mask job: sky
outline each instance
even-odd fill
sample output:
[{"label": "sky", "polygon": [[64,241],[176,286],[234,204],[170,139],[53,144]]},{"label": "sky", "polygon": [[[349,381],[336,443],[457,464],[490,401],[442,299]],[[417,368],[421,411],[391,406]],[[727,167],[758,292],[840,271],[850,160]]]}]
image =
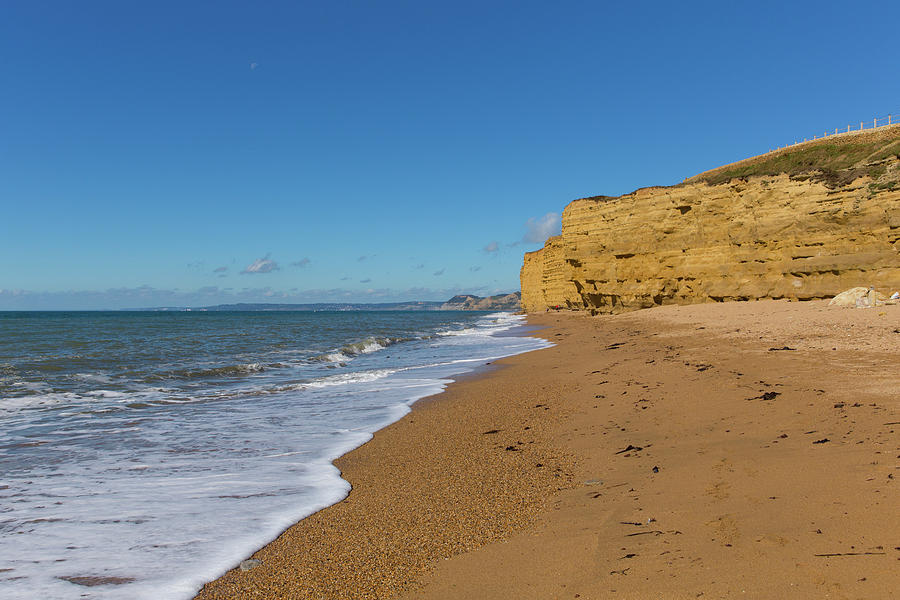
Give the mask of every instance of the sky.
[{"label": "sky", "polygon": [[489,2],[355,1],[321,2],[20,1],[0,4],[0,310],[108,309],[252,302],[379,302],[446,299],[457,293],[487,295],[518,290],[522,256],[559,231],[560,215],[568,201],[586,196],[623,194],[644,186],[675,184],[693,174],[852,123],[900,112],[895,2]]}]

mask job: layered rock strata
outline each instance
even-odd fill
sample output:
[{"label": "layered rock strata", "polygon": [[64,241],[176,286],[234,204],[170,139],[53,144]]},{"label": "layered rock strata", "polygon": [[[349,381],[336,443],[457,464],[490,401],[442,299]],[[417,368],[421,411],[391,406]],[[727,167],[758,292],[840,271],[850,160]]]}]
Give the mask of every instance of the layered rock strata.
[{"label": "layered rock strata", "polygon": [[[783,174],[745,177],[714,185],[703,182],[686,182],[677,186],[645,188],[620,197],[593,197],[573,201],[563,211],[561,235],[548,239],[543,249],[526,254],[521,272],[522,307],[528,312],[541,311],[553,306],[611,313],[665,304],[686,304],[712,301],[786,298],[806,300],[830,297],[854,286],[873,286],[882,291],[900,289],[900,188],[880,185],[867,174],[839,187],[826,181]],[[900,160],[894,155],[878,164],[879,172],[900,173]]]}]

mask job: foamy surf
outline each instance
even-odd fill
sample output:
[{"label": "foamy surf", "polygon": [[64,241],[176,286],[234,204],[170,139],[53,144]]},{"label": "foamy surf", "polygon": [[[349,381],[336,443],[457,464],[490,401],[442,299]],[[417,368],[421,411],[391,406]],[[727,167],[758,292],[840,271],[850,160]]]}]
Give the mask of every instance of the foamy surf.
[{"label": "foamy surf", "polygon": [[[66,339],[42,340],[49,359],[16,344],[0,342],[0,362],[10,377],[0,382],[0,455],[6,488],[0,491],[8,511],[0,525],[0,570],[0,595],[5,598],[108,599],[190,598],[202,583],[218,576],[298,520],[345,497],[349,488],[330,461],[370,439],[374,431],[404,416],[416,400],[439,392],[457,375],[497,358],[546,346],[540,339],[496,336],[521,321],[506,315],[448,314],[313,314],[276,315],[86,315],[65,324],[78,339],[70,367],[65,367]],[[90,341],[97,329],[122,332],[108,350]],[[128,344],[131,335],[145,339],[138,358],[121,356],[116,348]],[[342,366],[312,358],[337,352],[347,359]],[[206,347],[212,354],[192,357],[194,347]],[[147,339],[147,330],[159,331],[159,339]]]}]

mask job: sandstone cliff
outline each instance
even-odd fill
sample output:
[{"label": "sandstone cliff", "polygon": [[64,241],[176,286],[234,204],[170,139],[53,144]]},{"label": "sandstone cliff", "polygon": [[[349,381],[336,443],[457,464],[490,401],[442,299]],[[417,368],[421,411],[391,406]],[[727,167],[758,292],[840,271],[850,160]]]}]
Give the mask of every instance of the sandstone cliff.
[{"label": "sandstone cliff", "polygon": [[812,299],[830,297],[848,288],[863,285],[891,291],[900,288],[900,126],[853,135],[838,136],[768,154],[701,174],[675,186],[647,188],[619,197],[593,197],[573,201],[563,211],[561,235],[548,239],[543,249],[526,254],[521,272],[522,307],[529,312],[556,306],[600,312],[616,312],[664,304],[771,298]]}]

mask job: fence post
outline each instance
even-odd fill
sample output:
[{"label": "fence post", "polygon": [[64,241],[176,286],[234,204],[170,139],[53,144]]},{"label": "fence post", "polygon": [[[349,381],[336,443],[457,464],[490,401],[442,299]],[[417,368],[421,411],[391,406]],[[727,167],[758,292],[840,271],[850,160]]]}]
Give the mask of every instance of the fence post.
[{"label": "fence post", "polygon": [[891,125],[891,119],[892,115],[889,114],[888,117],[888,125]]},{"label": "fence post", "polygon": [[851,127],[849,124],[847,127],[847,133],[849,133],[851,129]]},{"label": "fence post", "polygon": [[874,119],[873,120],[873,128],[877,128],[877,118],[876,118]]},{"label": "fence post", "polygon": [[863,122],[860,122],[860,130],[864,129],[863,128]]}]

